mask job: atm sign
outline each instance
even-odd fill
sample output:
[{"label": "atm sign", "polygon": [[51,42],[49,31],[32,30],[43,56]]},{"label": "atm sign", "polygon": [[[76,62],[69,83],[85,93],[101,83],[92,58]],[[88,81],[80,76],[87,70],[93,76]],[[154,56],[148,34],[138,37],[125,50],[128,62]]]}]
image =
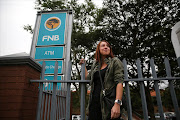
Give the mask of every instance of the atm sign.
[{"label": "atm sign", "polygon": [[64,48],[65,47],[60,46],[62,47],[36,47],[35,59],[62,59],[63,58]]}]

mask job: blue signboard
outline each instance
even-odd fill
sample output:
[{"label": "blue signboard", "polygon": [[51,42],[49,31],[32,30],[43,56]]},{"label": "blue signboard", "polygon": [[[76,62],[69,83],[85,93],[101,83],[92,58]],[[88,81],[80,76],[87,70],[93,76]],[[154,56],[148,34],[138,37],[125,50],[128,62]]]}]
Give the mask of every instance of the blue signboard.
[{"label": "blue signboard", "polygon": [[[56,78],[59,80],[64,79],[62,76],[67,77],[66,68],[68,68],[68,64],[65,64],[65,67],[63,63],[68,63],[70,59],[69,55],[70,57],[71,38],[73,21],[72,16],[72,10],[57,10],[55,11],[43,11],[38,12],[35,26],[35,30],[32,43],[30,55],[38,62],[42,64],[44,60],[46,64],[45,69],[45,80],[53,80],[54,76],[55,62],[58,61],[58,75],[63,75]],[[49,83],[44,83],[45,90],[51,90],[53,89],[53,85]],[[59,89],[61,87],[61,83],[57,83]]]},{"label": "blue signboard", "polygon": [[[44,83],[45,90],[53,90],[53,84],[51,83]],[[47,80],[54,80],[54,76],[45,76],[44,79]],[[57,87],[59,91],[61,88],[61,83],[57,83]],[[62,76],[58,76],[57,79],[58,80],[62,80]]]},{"label": "blue signboard", "polygon": [[64,48],[65,47],[60,47],[62,46],[58,47],[38,47],[36,48],[35,59],[62,59],[63,58]]},{"label": "blue signboard", "polygon": [[[45,74],[54,74],[55,64],[56,61],[45,61],[46,64],[45,69]],[[62,73],[63,61],[58,61],[58,74],[61,74]],[[38,61],[42,66],[43,61]]]},{"label": "blue signboard", "polygon": [[37,46],[50,45],[60,45],[64,44],[65,34],[66,18],[66,13],[55,13],[57,14],[53,13],[55,14],[42,14],[41,19],[40,27],[39,29],[39,33],[38,37]]}]

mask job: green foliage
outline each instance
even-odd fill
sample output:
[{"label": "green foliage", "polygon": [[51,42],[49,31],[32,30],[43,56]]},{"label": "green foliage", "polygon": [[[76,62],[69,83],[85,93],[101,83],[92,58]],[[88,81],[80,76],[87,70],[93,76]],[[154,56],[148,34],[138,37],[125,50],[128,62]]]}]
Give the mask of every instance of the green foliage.
[{"label": "green foliage", "polygon": [[[80,105],[79,96],[77,96],[77,91],[73,91],[75,92],[71,92],[71,96],[72,100],[71,98],[72,102],[72,114],[78,114],[79,116],[80,112]],[[87,108],[88,103],[89,95],[86,95],[85,100],[86,98],[85,102],[86,101],[85,105]]]},{"label": "green foliage", "polygon": [[[169,111],[174,111],[173,108],[174,108],[173,105],[170,93],[170,88],[168,88],[170,87],[166,88],[164,92],[162,94],[162,104],[167,108],[168,108]],[[176,88],[175,87],[175,91],[178,103],[180,100],[180,89]],[[179,102],[178,104],[180,104]]]},{"label": "green foliage", "polygon": [[131,97],[131,101],[133,109],[133,110],[137,110],[135,111],[142,109],[141,100],[142,99],[138,99],[136,98],[140,98],[139,88],[138,90],[136,87],[130,86],[131,94],[130,92]]},{"label": "green foliage", "polygon": [[24,27],[24,31],[25,30],[30,32],[30,34],[34,34],[33,33],[32,25],[31,25],[27,24],[29,25],[24,25],[23,29]]},{"label": "green foliage", "polygon": [[42,10],[44,11],[51,10],[65,9],[66,8],[65,4],[65,0],[56,1],[48,0],[39,0],[36,2],[36,6],[35,9],[43,11]]},{"label": "green foliage", "polygon": [[[76,110],[72,112],[75,113],[75,112],[79,113],[81,111],[77,111],[77,107],[78,108],[80,108],[80,104],[79,99],[77,95],[77,93],[73,92],[71,92],[72,100],[72,110]],[[80,109],[78,109],[78,110],[79,110]]]},{"label": "green foliage", "polygon": [[172,26],[179,20],[178,18],[179,14],[178,11],[178,7],[179,3],[176,1],[168,1],[160,0],[156,1],[132,0],[127,1],[113,0],[105,0],[104,4],[106,10],[105,17],[101,24],[107,26],[103,28],[103,31],[106,39],[113,43],[113,47],[116,54],[121,58],[126,58],[130,61],[130,59],[142,58],[143,61],[146,57],[150,58],[155,56],[155,59],[159,59],[159,57],[169,56],[175,58],[175,54],[171,42],[170,35]]},{"label": "green foliage", "polygon": [[[137,58],[140,58],[143,72],[143,77],[148,78],[152,76],[150,70],[150,64],[149,62],[150,58],[154,57],[157,73],[158,77],[166,77],[166,73],[164,65],[164,58],[168,56],[170,61],[172,71],[172,75],[179,75],[179,71],[174,50],[171,41],[171,30],[174,25],[178,22],[180,17],[179,8],[180,4],[178,0],[127,0],[104,0],[104,5],[102,11],[103,15],[96,24],[100,26],[99,32],[100,31],[102,39],[106,39],[112,44],[114,53],[121,59],[126,58],[129,66],[128,70],[130,78],[137,78],[137,68],[135,64]],[[146,86],[148,89],[153,87],[153,82],[147,82]],[[149,96],[147,99],[148,106],[154,106],[149,103],[153,103]],[[138,89],[138,84],[132,83],[135,88],[132,90]],[[133,108],[137,108],[138,102],[137,104],[133,104]],[[137,96],[130,96],[132,97],[136,97],[135,101],[139,101]],[[176,81],[176,85],[179,85],[178,81]],[[155,112],[151,108],[151,113]],[[146,91],[147,94],[151,91]]]}]

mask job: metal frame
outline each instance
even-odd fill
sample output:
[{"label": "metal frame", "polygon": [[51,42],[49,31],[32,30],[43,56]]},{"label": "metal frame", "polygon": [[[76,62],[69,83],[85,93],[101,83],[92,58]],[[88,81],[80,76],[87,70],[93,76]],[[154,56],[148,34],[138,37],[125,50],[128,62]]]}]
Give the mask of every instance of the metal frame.
[{"label": "metal frame", "polygon": [[32,43],[31,46],[30,55],[33,59],[35,56],[35,51],[36,45],[38,38],[39,30],[41,18],[41,16],[38,12],[36,19],[34,30]]}]

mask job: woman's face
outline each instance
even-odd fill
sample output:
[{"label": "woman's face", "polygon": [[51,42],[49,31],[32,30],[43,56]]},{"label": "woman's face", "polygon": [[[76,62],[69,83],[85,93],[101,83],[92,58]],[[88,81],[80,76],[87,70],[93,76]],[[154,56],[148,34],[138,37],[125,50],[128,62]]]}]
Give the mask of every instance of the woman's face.
[{"label": "woman's face", "polygon": [[100,45],[100,52],[102,56],[106,56],[110,54],[110,46],[105,42],[101,42]]}]

